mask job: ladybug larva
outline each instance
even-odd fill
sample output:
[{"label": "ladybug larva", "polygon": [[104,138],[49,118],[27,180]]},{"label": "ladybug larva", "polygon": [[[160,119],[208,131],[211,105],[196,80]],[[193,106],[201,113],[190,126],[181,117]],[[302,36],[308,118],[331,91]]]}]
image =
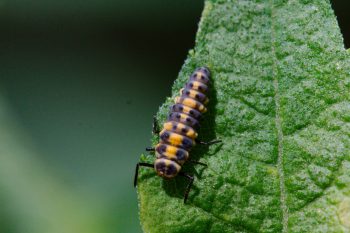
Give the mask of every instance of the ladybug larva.
[{"label": "ladybug larva", "polygon": [[210,82],[210,70],[206,67],[199,67],[193,72],[185,86],[180,91],[180,96],[175,98],[175,104],[170,108],[170,112],[167,121],[164,123],[163,128],[160,132],[156,128],[156,121],[153,125],[153,132],[159,134],[159,143],[153,148],[146,148],[147,151],[155,151],[156,159],[153,164],[141,162],[137,163],[134,180],[134,186],[137,186],[138,171],[140,166],[154,168],[158,176],[168,179],[173,178],[178,175],[182,176],[188,179],[189,183],[184,194],[184,203],[186,201],[194,180],[194,176],[181,171],[181,169],[185,162],[190,162],[205,165],[205,164],[199,162],[193,161],[189,159],[189,153],[191,149],[196,143],[204,145],[209,145],[220,142],[220,140],[215,140],[208,142],[202,142],[197,139],[199,126],[199,121],[203,113],[207,111],[206,105],[208,104],[209,100],[207,96],[208,90],[208,86]]}]

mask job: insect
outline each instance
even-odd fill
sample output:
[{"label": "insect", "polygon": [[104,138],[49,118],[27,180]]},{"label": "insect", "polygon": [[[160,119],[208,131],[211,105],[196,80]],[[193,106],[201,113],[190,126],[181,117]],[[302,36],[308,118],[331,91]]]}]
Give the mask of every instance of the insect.
[{"label": "insect", "polygon": [[185,162],[190,162],[207,166],[205,163],[189,160],[189,153],[191,149],[196,143],[204,145],[209,145],[220,142],[222,140],[213,140],[209,142],[202,142],[197,139],[198,134],[197,132],[200,126],[199,121],[203,113],[207,111],[206,105],[208,104],[209,100],[207,96],[208,92],[208,87],[210,80],[210,70],[206,67],[199,67],[193,72],[185,86],[180,91],[180,96],[175,98],[175,104],[170,109],[170,113],[166,122],[164,123],[163,128],[160,132],[157,128],[157,123],[154,117],[153,130],[155,134],[159,134],[159,143],[153,148],[146,148],[147,151],[155,151],[156,157],[154,164],[141,162],[137,163],[134,180],[134,186],[137,187],[138,172],[140,166],[154,168],[158,176],[168,179],[173,178],[178,175],[182,176],[189,180],[184,196],[184,204],[186,201],[194,180],[194,176],[181,171],[181,169]]}]

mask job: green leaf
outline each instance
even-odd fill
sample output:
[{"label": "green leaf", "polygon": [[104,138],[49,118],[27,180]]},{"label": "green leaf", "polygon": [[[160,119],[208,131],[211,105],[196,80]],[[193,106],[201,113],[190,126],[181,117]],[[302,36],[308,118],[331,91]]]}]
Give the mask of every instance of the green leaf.
[{"label": "green leaf", "polygon": [[[162,124],[165,120],[168,107],[195,67],[206,65],[212,70],[212,87],[209,110],[203,122],[199,137],[204,140],[219,138],[223,140],[222,146],[214,145],[209,148],[195,148],[191,153],[192,157],[208,164],[208,168],[186,164],[183,169],[195,175],[196,179],[187,204],[183,204],[183,194],[187,181],[180,177],[170,180],[163,180],[150,169],[143,169],[139,181],[140,216],[144,232],[329,232],[350,232],[350,100],[349,57],[343,46],[343,41],[329,1],[292,0],[258,1],[232,0],[206,1],[197,36],[195,49],[191,51],[173,87],[172,95],[160,109],[158,117]],[[153,162],[154,157],[150,156],[145,160]]]}]

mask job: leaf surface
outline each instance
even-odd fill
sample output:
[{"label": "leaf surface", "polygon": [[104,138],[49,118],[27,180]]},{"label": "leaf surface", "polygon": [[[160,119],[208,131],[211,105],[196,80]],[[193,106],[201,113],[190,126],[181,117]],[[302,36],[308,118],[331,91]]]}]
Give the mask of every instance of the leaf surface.
[{"label": "leaf surface", "polygon": [[[195,182],[187,204],[183,205],[183,194],[187,181],[180,177],[170,180],[164,180],[157,176],[153,170],[143,169],[139,178],[140,217],[144,232],[216,232],[220,233],[231,232],[350,232],[350,148],[349,56],[345,49],[338,25],[329,1],[285,0],[258,1],[228,0],[224,1],[206,1],[196,40],[195,48],[191,51],[173,87],[172,95],[160,109],[158,113],[160,125],[164,122],[173,99],[196,67],[206,65],[212,70],[212,81],[209,110],[202,122],[199,138],[203,140],[218,138],[223,140],[223,145],[213,145],[209,148],[196,147],[191,153],[192,158],[208,164],[208,168],[185,163],[184,170],[195,175]],[[142,160],[153,162],[153,156],[145,156]],[[155,135],[153,144],[158,140]]]}]

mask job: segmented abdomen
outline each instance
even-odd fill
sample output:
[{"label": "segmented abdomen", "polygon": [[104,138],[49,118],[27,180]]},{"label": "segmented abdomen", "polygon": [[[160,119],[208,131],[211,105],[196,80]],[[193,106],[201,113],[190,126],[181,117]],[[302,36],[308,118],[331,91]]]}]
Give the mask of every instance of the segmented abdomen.
[{"label": "segmented abdomen", "polygon": [[195,140],[198,136],[197,132],[200,126],[199,121],[201,114],[207,111],[206,106],[208,100],[207,96],[210,73],[207,67],[200,67],[193,72],[185,86],[180,92],[180,96],[175,98],[175,104],[170,109],[170,113],[160,133],[160,141],[156,148],[157,159],[155,162],[155,168],[158,174],[159,175],[167,178],[171,178],[177,175],[183,163],[188,159],[190,150],[195,144]]}]

